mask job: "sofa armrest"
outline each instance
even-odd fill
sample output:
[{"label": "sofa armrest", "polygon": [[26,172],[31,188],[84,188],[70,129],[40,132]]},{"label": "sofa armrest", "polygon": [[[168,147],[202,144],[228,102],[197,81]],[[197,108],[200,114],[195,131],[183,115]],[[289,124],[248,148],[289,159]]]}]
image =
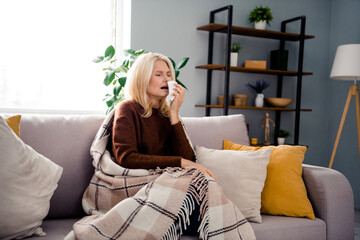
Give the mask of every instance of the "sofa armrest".
[{"label": "sofa armrest", "polygon": [[313,207],[316,216],[326,222],[327,240],[344,239],[354,239],[354,201],[352,188],[344,175],[337,171],[332,169],[303,164],[303,177],[307,190],[308,195]]}]

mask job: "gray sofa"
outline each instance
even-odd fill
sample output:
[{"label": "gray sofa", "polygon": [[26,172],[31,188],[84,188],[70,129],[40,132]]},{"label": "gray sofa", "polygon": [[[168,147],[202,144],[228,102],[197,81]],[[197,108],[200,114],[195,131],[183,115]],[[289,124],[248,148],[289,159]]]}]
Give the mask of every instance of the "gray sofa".
[{"label": "gray sofa", "polygon": [[[95,135],[105,116],[47,115],[23,115],[21,122],[21,137],[25,143],[31,146],[37,151],[63,167],[63,173],[58,186],[51,200],[49,213],[42,226],[47,235],[46,237],[35,237],[30,239],[49,240],[63,239],[72,229],[72,225],[84,215],[81,204],[82,195],[89,182],[94,170],[89,152],[90,146]],[[309,198],[315,211],[316,219],[296,218],[291,217],[262,215],[263,223],[251,223],[258,240],[272,239],[281,240],[281,239],[312,240],[319,239],[338,240],[354,239],[354,207],[352,190],[346,178],[340,173],[331,169],[307,165],[303,165],[303,176],[307,189]],[[225,138],[231,141],[242,143],[248,141],[246,126],[244,122],[239,120],[239,115],[217,117],[189,118],[183,119],[186,128],[193,145],[200,145],[210,148],[216,148],[221,149],[222,140]],[[180,239],[196,239],[189,236],[184,236]]]}]

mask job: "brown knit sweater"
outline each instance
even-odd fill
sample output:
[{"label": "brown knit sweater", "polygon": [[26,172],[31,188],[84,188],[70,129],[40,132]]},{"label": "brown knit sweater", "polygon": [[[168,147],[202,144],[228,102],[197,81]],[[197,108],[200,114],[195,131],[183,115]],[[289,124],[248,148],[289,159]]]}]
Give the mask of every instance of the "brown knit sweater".
[{"label": "brown knit sweater", "polygon": [[194,153],[190,145],[183,128],[181,122],[171,126],[169,118],[162,116],[158,110],[154,108],[152,114],[149,118],[142,117],[144,110],[141,105],[133,100],[124,100],[118,107],[115,112],[112,134],[112,150],[117,163],[124,167],[134,169],[140,168],[143,169],[152,169],[170,167],[181,167],[181,157],[190,160],[194,160]]}]

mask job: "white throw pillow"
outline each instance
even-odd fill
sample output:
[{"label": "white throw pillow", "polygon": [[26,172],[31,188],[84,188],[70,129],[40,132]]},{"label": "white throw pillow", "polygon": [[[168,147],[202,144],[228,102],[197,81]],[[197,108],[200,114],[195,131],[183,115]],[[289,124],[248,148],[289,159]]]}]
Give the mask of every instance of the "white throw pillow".
[{"label": "white throw pillow", "polygon": [[199,117],[183,117],[182,121],[185,127],[184,127],[193,145],[194,146],[199,145],[214,149],[223,149],[223,141],[224,139],[244,145],[250,145],[247,126],[244,115],[240,114],[235,114],[233,115],[221,116]]},{"label": "white throw pillow", "polygon": [[222,188],[225,195],[228,198],[236,205],[248,221],[260,223],[262,222],[260,211],[261,205],[261,193],[264,187],[267,169],[271,153],[271,149],[255,151],[242,151],[209,149],[201,146],[196,146],[195,149],[198,163],[204,166],[213,172]]},{"label": "white throw pillow", "polygon": [[6,239],[21,238],[33,235],[37,235],[41,236],[45,234],[40,227],[49,210],[50,204],[50,200],[56,188],[62,173],[63,169],[45,157],[38,153],[19,138],[15,134],[8,126],[2,117],[0,117],[0,164],[1,162],[0,172],[0,239]]}]

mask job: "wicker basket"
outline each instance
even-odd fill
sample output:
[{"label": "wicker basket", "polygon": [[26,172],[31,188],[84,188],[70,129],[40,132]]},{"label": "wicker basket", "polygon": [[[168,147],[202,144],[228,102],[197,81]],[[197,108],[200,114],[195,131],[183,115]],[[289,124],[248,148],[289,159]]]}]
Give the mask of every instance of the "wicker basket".
[{"label": "wicker basket", "polygon": [[[219,95],[217,98],[218,105],[219,105],[223,106],[224,104],[224,96],[223,95]],[[229,96],[228,100],[229,106],[230,104],[230,98]]]},{"label": "wicker basket", "polygon": [[236,106],[240,106],[244,107],[247,106],[248,96],[244,94],[234,94],[233,97],[234,105]]},{"label": "wicker basket", "polygon": [[219,96],[218,95],[217,100],[218,105],[224,105],[224,96]]}]

